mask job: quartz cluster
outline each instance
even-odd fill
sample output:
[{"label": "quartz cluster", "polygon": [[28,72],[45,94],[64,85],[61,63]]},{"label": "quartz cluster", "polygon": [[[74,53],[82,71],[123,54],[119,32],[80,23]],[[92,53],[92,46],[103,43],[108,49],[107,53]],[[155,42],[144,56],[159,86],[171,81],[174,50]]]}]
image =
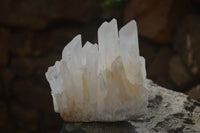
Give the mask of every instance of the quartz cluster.
[{"label": "quartz cluster", "polygon": [[138,36],[136,22],[132,20],[118,31],[117,22],[115,18],[112,21],[103,23],[98,30],[98,45],[88,42],[82,47],[81,35],[77,35],[64,49],[62,53],[62,59],[56,62],[54,66],[49,67],[46,76],[51,88],[51,92],[53,99],[54,108],[55,112],[59,112],[62,118],[66,121],[82,121],[86,122],[93,121],[118,121],[127,120],[145,113],[147,107],[148,95],[148,90],[145,85],[146,78],[145,59],[139,55]]}]

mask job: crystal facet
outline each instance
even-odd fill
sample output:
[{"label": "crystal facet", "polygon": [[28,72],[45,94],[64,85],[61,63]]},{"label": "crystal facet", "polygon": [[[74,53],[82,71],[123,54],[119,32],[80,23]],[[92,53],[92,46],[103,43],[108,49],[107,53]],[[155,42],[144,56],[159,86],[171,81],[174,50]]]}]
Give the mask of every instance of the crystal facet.
[{"label": "crystal facet", "polygon": [[114,18],[112,21],[103,23],[98,30],[98,45],[88,42],[82,47],[81,35],[77,35],[64,49],[62,53],[62,59],[56,62],[54,66],[47,68],[46,77],[50,85],[52,91],[51,92],[53,98],[54,108],[55,111],[60,113],[63,119],[67,121],[118,121],[127,120],[145,113],[147,107],[148,91],[145,84],[146,78],[145,59],[139,55],[138,39],[136,22],[133,20],[123,27],[122,27],[118,33],[117,22]]}]

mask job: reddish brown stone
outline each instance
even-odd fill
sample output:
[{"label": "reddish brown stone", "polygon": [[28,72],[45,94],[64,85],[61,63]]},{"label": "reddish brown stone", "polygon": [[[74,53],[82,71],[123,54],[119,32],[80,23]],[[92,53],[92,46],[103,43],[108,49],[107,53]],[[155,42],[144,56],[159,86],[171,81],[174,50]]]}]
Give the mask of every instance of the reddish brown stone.
[{"label": "reddish brown stone", "polygon": [[184,0],[166,0],[162,1],[158,0],[130,0],[130,1],[125,9],[124,14],[124,21],[127,22],[131,20],[131,19],[135,19],[138,25],[139,34],[140,34],[145,37],[149,38],[161,43],[167,43],[172,42],[172,38],[174,30],[177,27],[175,26],[180,24],[180,21],[183,17],[185,15],[193,9],[193,8],[190,7],[190,1]]},{"label": "reddish brown stone", "polygon": [[170,36],[168,26],[168,17],[173,0],[162,1],[158,0],[147,0],[143,1],[137,0],[131,0],[130,2],[125,9],[124,16],[125,22],[127,22],[131,20],[131,19],[135,19],[138,25],[138,29],[140,34],[144,36],[160,42],[169,42],[170,38]]}]

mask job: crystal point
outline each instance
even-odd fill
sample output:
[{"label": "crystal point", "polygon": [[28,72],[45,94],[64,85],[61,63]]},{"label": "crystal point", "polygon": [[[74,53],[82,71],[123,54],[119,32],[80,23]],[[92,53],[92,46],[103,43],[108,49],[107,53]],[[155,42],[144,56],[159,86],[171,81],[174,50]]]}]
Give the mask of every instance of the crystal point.
[{"label": "crystal point", "polygon": [[60,114],[65,121],[83,121],[87,122],[92,121],[118,121],[127,120],[145,113],[147,107],[148,91],[145,84],[146,76],[145,59],[139,55],[137,28],[136,22],[133,20],[123,27],[118,31],[117,22],[115,18],[109,22],[104,22],[98,30],[98,45],[88,42],[82,47],[81,35],[77,35],[63,50],[61,60],[56,62],[54,66],[50,67],[46,73],[46,77],[51,87],[51,93],[53,98],[54,110]]}]

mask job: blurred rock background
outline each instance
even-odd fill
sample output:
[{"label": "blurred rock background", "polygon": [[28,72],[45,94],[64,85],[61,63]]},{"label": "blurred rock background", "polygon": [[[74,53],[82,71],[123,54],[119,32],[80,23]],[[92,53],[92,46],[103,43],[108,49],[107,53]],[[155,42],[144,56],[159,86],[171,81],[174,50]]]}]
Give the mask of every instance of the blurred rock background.
[{"label": "blurred rock background", "polygon": [[61,59],[61,52],[64,46],[77,34],[82,34],[83,40],[83,44],[87,39],[93,43],[97,41],[97,30],[101,23],[106,20],[117,19],[120,27],[132,19],[137,21],[139,33],[139,41],[140,52],[146,59],[147,76],[158,84],[167,88],[188,94],[193,98],[200,101],[200,0],[167,0],[163,1],[159,0],[44,0],[40,1],[26,0],[15,1],[13,0],[0,0],[0,132],[31,133],[42,133],[46,132],[51,133],[59,132],[63,121],[53,110],[52,99],[50,93],[50,88],[44,75],[47,70],[48,66],[53,65],[55,61]]}]

